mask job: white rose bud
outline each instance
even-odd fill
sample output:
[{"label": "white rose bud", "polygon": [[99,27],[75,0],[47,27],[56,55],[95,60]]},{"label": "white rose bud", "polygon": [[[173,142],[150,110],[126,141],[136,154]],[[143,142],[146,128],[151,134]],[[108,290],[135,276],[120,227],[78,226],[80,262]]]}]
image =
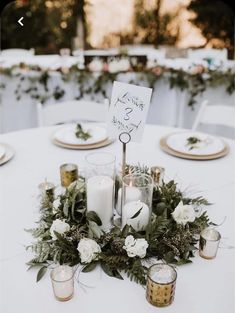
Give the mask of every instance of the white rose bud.
[{"label": "white rose bud", "polygon": [[51,236],[53,240],[56,240],[57,238],[54,232],[55,231],[60,234],[61,234],[61,235],[70,230],[70,225],[64,221],[62,221],[58,219],[54,220],[51,226],[50,230]]},{"label": "white rose bud", "polygon": [[77,251],[78,249],[80,256],[82,264],[83,263],[89,263],[94,260],[97,259],[97,254],[101,252],[101,249],[97,242],[91,239],[87,238],[82,238],[78,244]]},{"label": "white rose bud", "polygon": [[183,205],[183,203],[181,200],[180,202],[177,206],[172,214],[173,219],[175,220],[177,224],[180,224],[185,226],[188,222],[194,222],[196,215],[194,208],[190,205]]}]

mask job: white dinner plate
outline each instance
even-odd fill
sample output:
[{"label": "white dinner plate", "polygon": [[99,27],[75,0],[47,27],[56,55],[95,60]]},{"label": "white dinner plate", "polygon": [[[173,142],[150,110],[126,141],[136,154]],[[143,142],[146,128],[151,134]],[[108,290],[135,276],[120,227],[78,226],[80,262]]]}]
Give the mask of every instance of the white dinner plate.
[{"label": "white dinner plate", "polygon": [[[206,155],[210,155],[218,153],[224,150],[225,148],[225,144],[220,138],[216,137],[206,134],[198,132],[186,131],[188,132],[183,132],[175,133],[171,135],[169,135],[166,142],[168,146],[169,147],[174,150],[178,152],[190,155],[197,155],[201,156]],[[195,137],[201,140],[200,142],[190,149],[190,146],[187,145],[187,139],[190,137]]]},{"label": "white dinner plate", "polygon": [[72,145],[89,145],[98,143],[108,138],[107,133],[105,128],[100,126],[97,126],[93,124],[81,124],[82,127],[84,131],[88,132],[92,136],[86,140],[84,140],[77,138],[75,134],[76,130],[76,124],[66,126],[62,128],[55,132],[54,137],[54,139],[62,143]]},{"label": "white dinner plate", "polygon": [[5,156],[6,150],[4,146],[0,144],[0,159],[1,159]]}]

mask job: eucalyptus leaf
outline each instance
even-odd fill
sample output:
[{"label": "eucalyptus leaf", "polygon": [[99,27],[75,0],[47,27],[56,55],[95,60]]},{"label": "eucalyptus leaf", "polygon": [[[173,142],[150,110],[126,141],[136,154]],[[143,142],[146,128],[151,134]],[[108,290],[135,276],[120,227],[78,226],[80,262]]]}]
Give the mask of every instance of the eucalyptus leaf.
[{"label": "eucalyptus leaf", "polygon": [[134,219],[134,218],[138,217],[141,212],[143,208],[142,206],[130,219]]},{"label": "eucalyptus leaf", "polygon": [[99,262],[93,262],[85,266],[82,270],[82,272],[90,272],[95,269],[98,263]]},{"label": "eucalyptus leaf", "polygon": [[97,213],[93,211],[88,211],[86,215],[88,220],[91,221],[95,222],[98,226],[101,226],[102,225],[102,221],[101,220],[97,214]]},{"label": "eucalyptus leaf", "polygon": [[47,272],[47,268],[48,267],[44,266],[40,268],[37,274],[37,276],[36,281],[39,282],[46,273]]}]

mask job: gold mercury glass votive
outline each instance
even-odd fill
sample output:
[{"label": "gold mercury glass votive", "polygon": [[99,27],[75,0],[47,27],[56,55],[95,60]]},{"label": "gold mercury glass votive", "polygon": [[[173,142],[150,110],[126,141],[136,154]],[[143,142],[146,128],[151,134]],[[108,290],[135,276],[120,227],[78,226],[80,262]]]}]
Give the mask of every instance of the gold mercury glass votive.
[{"label": "gold mercury glass votive", "polygon": [[76,164],[68,163],[69,164],[64,164],[60,166],[60,170],[61,184],[63,187],[68,187],[70,184],[78,179],[78,168]]},{"label": "gold mercury glass votive", "polygon": [[176,270],[173,267],[163,263],[152,265],[149,269],[148,273],[147,284],[146,297],[149,303],[157,307],[162,307],[170,305],[173,302],[175,293],[177,274]]},{"label": "gold mercury glass votive", "polygon": [[46,181],[42,183],[38,186],[41,192],[41,195],[44,196],[46,195],[48,197],[53,197],[54,195],[54,193],[55,185],[52,183]]},{"label": "gold mercury glass votive", "polygon": [[54,293],[56,299],[60,301],[66,301],[70,300],[73,296],[74,292],[74,273],[73,268],[67,265],[60,265],[62,266],[58,266],[51,271],[50,275],[52,283],[52,285]]},{"label": "gold mercury glass votive", "polygon": [[154,183],[159,185],[160,183],[161,185],[164,178],[165,168],[157,166],[153,166],[152,168],[151,166],[151,176],[153,179]]},{"label": "gold mercury glass votive", "polygon": [[199,248],[199,254],[201,257],[209,260],[210,259],[214,259],[216,256],[219,245],[219,244],[221,237],[220,233],[216,230],[214,228],[208,227],[202,231],[200,235]]}]

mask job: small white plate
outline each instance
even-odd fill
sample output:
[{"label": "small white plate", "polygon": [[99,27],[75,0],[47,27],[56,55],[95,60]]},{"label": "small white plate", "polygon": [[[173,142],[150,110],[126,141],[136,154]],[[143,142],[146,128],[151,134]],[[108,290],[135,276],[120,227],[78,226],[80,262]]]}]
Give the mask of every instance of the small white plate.
[{"label": "small white plate", "polygon": [[107,133],[105,128],[100,126],[97,126],[93,124],[81,124],[83,130],[90,133],[91,137],[86,140],[84,140],[77,138],[75,134],[76,130],[76,124],[74,124],[62,128],[55,132],[54,137],[54,139],[62,143],[72,145],[89,145],[98,143],[108,138]]},{"label": "small white plate", "polygon": [[0,145],[0,159],[2,159],[5,155],[6,151],[5,147],[1,144]]},{"label": "small white plate", "polygon": [[[169,147],[174,150],[178,152],[190,155],[199,155],[197,156],[210,155],[215,154],[221,152],[225,148],[225,144],[220,138],[216,137],[206,134],[198,132],[194,132],[190,131],[188,132],[183,132],[175,133],[171,135],[169,135],[166,142],[168,146]],[[201,142],[197,143],[191,150],[189,145],[187,145],[187,139],[190,137],[195,137],[201,140]]]}]

